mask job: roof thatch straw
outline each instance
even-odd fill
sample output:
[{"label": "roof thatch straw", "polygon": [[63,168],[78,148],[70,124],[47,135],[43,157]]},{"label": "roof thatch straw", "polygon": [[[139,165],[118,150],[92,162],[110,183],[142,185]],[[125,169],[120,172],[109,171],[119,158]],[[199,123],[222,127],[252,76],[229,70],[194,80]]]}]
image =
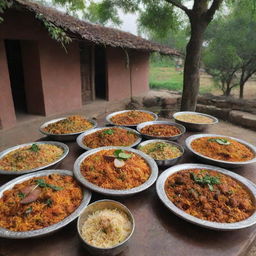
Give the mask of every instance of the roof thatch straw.
[{"label": "roof thatch straw", "polygon": [[15,3],[20,7],[28,10],[36,14],[41,14],[48,21],[52,23],[70,33],[74,34],[77,39],[87,40],[95,43],[107,46],[141,50],[142,51],[154,52],[158,52],[165,55],[175,55],[179,56],[180,54],[175,50],[166,46],[161,45],[142,38],[143,37],[136,36],[130,33],[119,30],[98,25],[83,21],[74,17],[61,12],[49,7],[44,6],[40,4],[26,0],[14,0]]}]

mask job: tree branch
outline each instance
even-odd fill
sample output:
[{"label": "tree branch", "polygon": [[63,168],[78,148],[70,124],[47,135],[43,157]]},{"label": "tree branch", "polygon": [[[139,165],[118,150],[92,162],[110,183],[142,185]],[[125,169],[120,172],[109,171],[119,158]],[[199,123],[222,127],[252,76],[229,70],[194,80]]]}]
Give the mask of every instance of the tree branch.
[{"label": "tree branch", "polygon": [[206,17],[209,22],[213,19],[214,13],[215,15],[216,10],[218,10],[220,6],[223,1],[224,0],[213,0],[211,7],[209,8],[206,14]]},{"label": "tree branch", "polygon": [[189,9],[178,1],[179,0],[164,0],[167,2],[175,6],[176,7],[180,8],[182,10],[189,16],[190,14],[190,9]]}]

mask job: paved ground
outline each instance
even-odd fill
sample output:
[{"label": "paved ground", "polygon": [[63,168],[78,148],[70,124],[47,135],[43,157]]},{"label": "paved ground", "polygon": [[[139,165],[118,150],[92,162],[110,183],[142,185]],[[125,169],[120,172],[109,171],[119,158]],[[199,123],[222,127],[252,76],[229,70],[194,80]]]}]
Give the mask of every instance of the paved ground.
[{"label": "paved ground", "polygon": [[[15,127],[11,129],[3,131],[0,131],[0,151],[8,147],[16,145],[23,143],[30,142],[37,140],[43,136],[38,129],[39,125],[47,120],[54,118],[56,118],[59,116],[55,116],[46,118],[42,117],[38,117],[32,121],[30,120],[25,120],[21,123],[20,123]],[[233,136],[243,139],[255,145],[256,145],[256,132],[222,121],[219,124],[215,125],[209,129],[209,132],[218,134],[227,135],[232,132]],[[107,107],[102,103],[97,105],[97,108],[91,109],[86,108],[78,112],[85,114],[88,118],[94,117],[102,122],[107,112],[112,111],[118,106]],[[256,256],[256,241],[253,246],[247,255],[248,256]],[[99,115],[100,111],[105,112],[104,114]],[[104,111],[102,111],[104,106],[105,106]],[[61,116],[66,116],[62,114]]]}]

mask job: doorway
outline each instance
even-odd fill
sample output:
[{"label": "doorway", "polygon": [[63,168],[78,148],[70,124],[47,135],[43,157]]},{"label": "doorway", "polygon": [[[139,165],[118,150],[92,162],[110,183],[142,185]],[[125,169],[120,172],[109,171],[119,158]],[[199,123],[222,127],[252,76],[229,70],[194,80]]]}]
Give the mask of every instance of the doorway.
[{"label": "doorway", "polygon": [[100,46],[95,46],[95,94],[96,98],[106,100],[107,98],[106,72],[106,57],[105,48]]},{"label": "doorway", "polygon": [[24,83],[24,72],[22,60],[21,45],[19,40],[5,40],[5,44],[7,60],[8,67],[11,86],[13,100],[16,114],[17,116],[17,113],[26,113],[27,111],[26,97]]}]

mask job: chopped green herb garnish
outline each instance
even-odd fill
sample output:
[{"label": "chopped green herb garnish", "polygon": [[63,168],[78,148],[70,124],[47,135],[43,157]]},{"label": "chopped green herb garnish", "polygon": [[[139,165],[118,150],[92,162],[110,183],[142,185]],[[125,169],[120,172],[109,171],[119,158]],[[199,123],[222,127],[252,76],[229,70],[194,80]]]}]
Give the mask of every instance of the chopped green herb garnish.
[{"label": "chopped green herb garnish", "polygon": [[214,191],[213,185],[219,184],[221,183],[219,178],[215,176],[211,176],[208,174],[204,175],[203,177],[199,177],[195,174],[194,173],[190,173],[191,179],[194,180],[197,184],[204,185],[208,185],[208,186],[210,190],[210,191]]},{"label": "chopped green herb garnish", "polygon": [[32,146],[28,149],[34,152],[38,152],[40,149],[36,144],[32,144]]},{"label": "chopped green herb garnish", "polygon": [[20,192],[19,191],[18,195],[21,199],[25,198],[26,195],[24,193]]},{"label": "chopped green herb garnish", "polygon": [[208,141],[213,142],[215,142],[221,145],[230,145],[231,144],[227,139],[219,138],[212,138],[208,139]]},{"label": "chopped green herb garnish", "polygon": [[114,155],[117,159],[122,160],[126,160],[132,157],[132,155],[130,154],[125,153],[122,149],[119,149],[114,151]]},{"label": "chopped green herb garnish", "polygon": [[46,205],[50,207],[52,205],[53,201],[51,199],[47,199],[45,203]]},{"label": "chopped green herb garnish", "polygon": [[33,209],[31,205],[30,207],[25,210],[25,214],[27,215],[32,212]]},{"label": "chopped green herb garnish", "polygon": [[114,130],[110,129],[106,129],[108,130],[104,130],[102,133],[105,135],[113,135],[114,134]]},{"label": "chopped green herb garnish", "polygon": [[39,180],[35,180],[36,184],[40,187],[43,188],[47,187],[52,189],[56,191],[62,190],[64,188],[60,187],[50,184],[46,183],[43,179],[37,179]]}]

